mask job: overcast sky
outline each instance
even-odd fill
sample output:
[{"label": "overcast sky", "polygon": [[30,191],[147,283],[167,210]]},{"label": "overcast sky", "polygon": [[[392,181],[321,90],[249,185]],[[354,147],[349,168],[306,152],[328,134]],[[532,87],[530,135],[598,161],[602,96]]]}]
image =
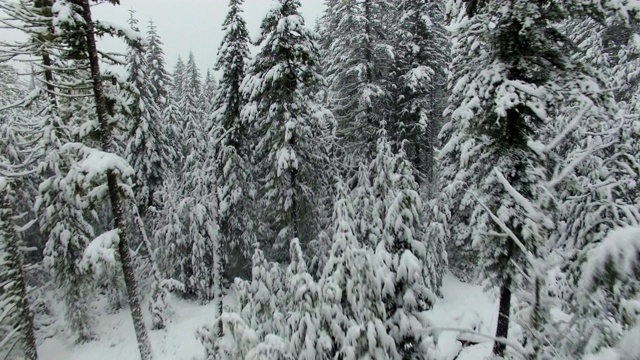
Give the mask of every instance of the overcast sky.
[{"label": "overcast sky", "polygon": [[[223,35],[221,27],[227,12],[228,0],[120,0],[121,6],[103,4],[94,7],[94,18],[125,25],[129,15],[128,11],[132,9],[136,11],[136,16],[140,23],[141,31],[146,31],[149,19],[153,19],[159,34],[164,43],[164,47],[168,71],[172,71],[179,54],[186,61],[189,51],[193,51],[198,66],[203,76],[207,68],[213,67],[216,59],[217,50]],[[251,38],[256,37],[261,21],[267,10],[271,7],[274,0],[245,0],[243,7],[244,11],[243,16],[246,22]],[[324,6],[324,0],[300,0],[302,6],[301,11],[309,28],[313,28],[316,18],[320,16]],[[125,50],[121,40],[113,39],[106,39],[101,41],[100,46],[106,50]]]}]

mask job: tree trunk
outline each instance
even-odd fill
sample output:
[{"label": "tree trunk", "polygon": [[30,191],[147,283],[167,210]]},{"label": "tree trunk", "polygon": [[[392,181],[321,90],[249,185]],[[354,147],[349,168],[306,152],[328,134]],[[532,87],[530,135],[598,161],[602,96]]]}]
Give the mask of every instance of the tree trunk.
[{"label": "tree trunk", "polygon": [[[510,310],[512,278],[508,271],[507,266],[505,266],[502,270],[504,277],[500,288],[499,309],[495,338],[496,337],[493,348],[493,354],[502,358],[506,349],[506,345],[505,341],[508,336],[510,317]],[[504,261],[507,265],[513,256],[514,244],[512,240],[508,239],[506,245],[506,255]]]},{"label": "tree trunk", "polygon": [[[151,346],[142,312],[139,293],[126,232],[126,221],[124,215],[124,206],[121,195],[118,189],[118,179],[114,173],[110,172],[107,176],[108,188],[115,228],[119,230],[119,238],[118,250],[123,271],[127,294],[140,354],[142,360],[152,360]],[[95,38],[94,27],[91,15],[91,9],[88,0],[76,0],[75,2],[82,7],[82,16],[85,22],[85,32],[95,99],[97,115],[100,127],[99,131],[103,152],[114,152],[113,139],[107,116],[107,112],[99,65],[99,61]]]},{"label": "tree trunk", "polygon": [[504,279],[500,289],[499,312],[498,316],[496,334],[495,333],[496,340],[493,347],[493,353],[497,356],[502,357],[506,348],[506,345],[504,341],[508,336],[511,294],[511,276],[507,275]]}]

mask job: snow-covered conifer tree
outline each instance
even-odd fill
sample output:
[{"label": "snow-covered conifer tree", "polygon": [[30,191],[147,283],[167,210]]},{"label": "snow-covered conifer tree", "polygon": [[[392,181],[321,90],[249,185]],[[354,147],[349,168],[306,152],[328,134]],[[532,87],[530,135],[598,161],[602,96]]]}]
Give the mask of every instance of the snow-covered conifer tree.
[{"label": "snow-covered conifer tree", "polygon": [[[90,124],[96,128],[103,151],[99,151],[80,144],[69,144],[68,149],[83,157],[66,176],[82,186],[95,185],[94,181],[102,181],[101,186],[96,187],[102,191],[90,192],[91,196],[104,202],[108,195],[114,230],[117,235],[117,244],[119,259],[125,283],[140,355],[142,360],[148,360],[152,357],[150,344],[140,303],[139,290],[127,235],[128,219],[125,213],[127,199],[131,199],[131,189],[122,178],[130,174],[131,167],[121,158],[114,154],[115,146],[112,126],[113,122],[107,104],[100,65],[99,55],[96,44],[96,32],[102,31],[124,35],[127,33],[111,27],[104,27],[102,23],[93,21],[90,0],[82,0],[72,3],[65,0],[55,0],[53,5],[55,30],[69,46],[74,54],[86,54],[91,76],[88,81],[92,88],[97,122]],[[129,38],[131,42],[136,38]]]},{"label": "snow-covered conifer tree", "polygon": [[436,145],[437,136],[442,120],[441,116],[445,81],[446,83],[445,71],[448,64],[448,34],[444,28],[444,16],[441,1],[418,1],[406,0],[397,5],[393,19],[399,25],[394,35],[395,61],[397,87],[394,92],[396,111],[388,127],[388,133],[397,151],[401,145],[407,154],[407,158],[418,172],[414,175],[420,184],[426,180],[429,186],[433,185],[435,163],[433,150]]},{"label": "snow-covered conifer tree", "polygon": [[389,0],[347,0],[345,1],[329,1],[325,11],[322,38],[332,40],[321,42],[325,44],[323,61],[329,89],[328,105],[336,118],[339,132],[345,148],[344,153],[351,171],[356,171],[360,161],[368,163],[375,157],[376,151],[375,147],[378,131],[385,128],[392,117],[392,98],[390,91],[395,78],[392,74],[394,53],[392,46],[390,32],[385,29],[386,24],[385,17],[391,15],[393,7]]},{"label": "snow-covered conifer tree", "polygon": [[[423,207],[418,191],[418,186],[413,176],[411,165],[402,151],[394,156],[384,136],[378,142],[379,155],[376,164],[384,166],[376,172],[377,177],[374,181],[374,198],[383,199],[384,205],[373,206],[374,211],[383,211],[384,230],[376,249],[376,256],[384,268],[378,272],[382,288],[382,297],[387,316],[385,323],[388,333],[394,340],[400,358],[438,359],[437,351],[429,329],[433,326],[423,313],[432,307],[435,301],[433,286],[442,275],[442,269],[434,269],[433,264],[440,253],[425,237],[422,211]],[[381,189],[386,189],[386,193],[375,193]],[[441,273],[430,273],[429,270],[437,270]],[[382,182],[388,182],[383,187]]]},{"label": "snow-covered conifer tree", "polygon": [[387,332],[384,322],[386,314],[382,300],[381,285],[376,275],[375,255],[372,248],[361,244],[356,236],[355,211],[351,197],[342,183],[338,182],[337,189],[337,199],[335,203],[333,215],[334,222],[333,241],[331,252],[320,281],[322,296],[320,308],[320,325],[334,340],[331,354],[346,359],[359,359],[364,357],[377,359],[394,358],[398,355],[393,339]]},{"label": "snow-covered conifer tree", "polygon": [[[125,156],[130,165],[136,170],[136,196],[140,213],[146,218],[146,214],[149,207],[154,205],[154,194],[162,184],[163,178],[169,169],[175,156],[166,134],[161,105],[156,102],[156,98],[162,100],[166,94],[162,94],[166,89],[154,89],[149,66],[144,53],[149,49],[132,43],[127,50],[126,86],[124,96],[128,97],[127,132],[125,136],[126,145]],[[129,22],[132,30],[138,32],[138,23],[132,10]],[[155,82],[162,87],[162,75],[155,74]]]},{"label": "snow-covered conifer tree", "polygon": [[[146,71],[150,84],[148,85],[153,101],[158,107],[162,114],[162,120],[161,124],[166,137],[173,148],[172,155],[174,156],[171,168],[174,171],[181,162],[181,141],[178,115],[178,111],[173,93],[172,75],[166,70],[164,56],[163,43],[158,33],[154,22],[150,20],[148,26],[146,50],[145,58],[146,62]],[[175,74],[180,74],[184,65],[178,66]]]},{"label": "snow-covered conifer tree", "polygon": [[261,210],[260,219],[264,229],[261,234],[271,259],[285,262],[288,257],[287,246],[290,239],[299,238],[302,244],[308,243],[316,231],[315,220],[315,192],[322,175],[319,171],[327,159],[316,151],[322,147],[314,135],[318,126],[316,115],[320,109],[318,104],[314,102],[315,90],[323,80],[317,70],[317,50],[314,42],[316,35],[305,27],[304,21],[299,12],[299,0],[275,0],[274,5],[263,20],[259,40],[261,49],[251,64],[249,73],[242,86],[242,90],[249,101],[242,111],[243,120],[254,126],[258,138],[255,147],[255,177],[260,183],[258,195]]},{"label": "snow-covered conifer tree", "polygon": [[174,101],[178,101],[184,92],[185,88],[186,75],[185,70],[185,63],[179,55],[177,61],[174,67],[174,70],[172,74],[172,81],[171,86],[172,94]]},{"label": "snow-covered conifer tree", "polygon": [[209,118],[211,116],[213,109],[213,101],[215,97],[217,90],[218,85],[216,80],[213,76],[210,69],[207,69],[206,73],[202,87],[201,100],[200,100],[202,108],[206,118]]},{"label": "snow-covered conifer tree", "polygon": [[[9,341],[14,336],[19,334],[24,358],[30,360],[37,360],[38,358],[33,316],[29,304],[24,268],[24,261],[17,226],[14,222],[16,217],[12,209],[15,205],[10,183],[10,179],[0,176],[0,285],[3,290],[0,294],[0,305],[2,326],[9,325],[12,332],[1,339]],[[4,356],[16,356],[16,354],[9,353]]]},{"label": "snow-covered conifer tree", "polygon": [[245,77],[249,54],[249,37],[242,14],[242,0],[231,0],[229,4],[229,11],[222,26],[225,34],[219,49],[215,69],[221,72],[220,82],[212,105],[213,110],[211,136],[216,142],[215,156],[218,178],[218,194],[220,205],[219,222],[221,240],[226,260],[225,272],[232,276],[241,276],[249,274],[251,250],[255,242],[255,233],[254,220],[250,214],[252,209],[250,171],[251,158],[250,137],[250,126],[240,118],[243,102],[243,97],[240,87]]},{"label": "snow-covered conifer tree", "polygon": [[[611,102],[610,94],[602,90],[603,78],[577,57],[566,56],[573,53],[570,43],[561,30],[563,22],[602,13],[601,5],[584,2],[559,1],[550,6],[524,1],[449,1],[450,16],[457,21],[453,41],[452,94],[449,112],[451,120],[442,130],[444,145],[440,154],[443,161],[443,191],[453,203],[449,213],[457,217],[448,223],[454,241],[461,240],[477,247],[481,272],[500,287],[500,304],[496,337],[508,337],[511,292],[525,287],[524,279],[528,279],[534,292],[531,315],[527,328],[532,353],[539,355],[542,338],[539,333],[544,321],[539,294],[544,294],[543,267],[539,258],[544,255],[549,235],[555,227],[549,191],[570,174],[581,159],[577,153],[566,163],[553,169],[547,160],[576,124],[589,119],[592,125],[601,121]],[[548,122],[566,112],[574,113],[569,122]],[[506,347],[505,342],[495,341],[494,354],[502,355]]]},{"label": "snow-covered conifer tree", "polygon": [[287,318],[287,330],[284,337],[289,340],[289,351],[298,359],[332,359],[331,352],[334,346],[330,334],[320,324],[321,319],[319,315],[320,299],[320,290],[319,285],[308,272],[302,251],[298,239],[292,239],[290,247],[290,254],[291,262],[287,269],[288,297],[291,302]]}]

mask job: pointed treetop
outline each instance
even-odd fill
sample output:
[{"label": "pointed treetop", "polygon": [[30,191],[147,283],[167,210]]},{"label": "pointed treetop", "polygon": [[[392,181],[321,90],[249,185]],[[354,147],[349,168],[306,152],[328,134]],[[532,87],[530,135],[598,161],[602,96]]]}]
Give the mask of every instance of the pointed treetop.
[{"label": "pointed treetop", "polygon": [[135,16],[136,12],[133,8],[129,10],[128,9],[129,14],[128,25],[135,31],[139,31],[138,22],[139,24],[139,22]]}]

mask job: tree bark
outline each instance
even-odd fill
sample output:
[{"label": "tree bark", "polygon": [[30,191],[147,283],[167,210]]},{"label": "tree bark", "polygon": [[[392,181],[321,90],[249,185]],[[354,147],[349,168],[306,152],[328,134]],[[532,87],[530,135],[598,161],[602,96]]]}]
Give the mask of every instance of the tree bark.
[{"label": "tree bark", "polygon": [[[510,321],[510,306],[512,291],[511,293],[512,278],[508,271],[509,271],[506,266],[502,269],[504,277],[500,288],[499,311],[495,336],[496,340],[493,347],[493,354],[502,358],[506,349],[506,343],[502,340],[506,340],[508,336],[509,325]],[[506,245],[506,252],[505,263],[508,264],[513,254],[513,247],[514,245],[511,239],[508,239]]]},{"label": "tree bark", "polygon": [[500,288],[499,313],[497,323],[496,333],[495,337],[499,339],[494,342],[493,350],[493,354],[497,356],[502,357],[506,348],[505,342],[500,340],[506,339],[508,335],[510,310],[511,292],[511,279],[510,275],[507,275],[504,280]]},{"label": "tree bark", "polygon": [[[112,172],[108,172],[107,179],[112,214],[114,221],[115,228],[119,230],[119,239],[118,250],[121,261],[131,314],[138,343],[141,360],[152,360],[151,346],[144,321],[137,282],[134,271],[126,230],[126,221],[124,215],[124,205],[118,187],[118,177]],[[82,9],[81,15],[85,22],[84,27],[87,44],[96,107],[97,117],[100,125],[99,132],[103,152],[114,152],[113,138],[109,124],[99,65],[99,61],[95,37],[94,25],[92,21],[90,4],[88,0],[74,0]]]}]

